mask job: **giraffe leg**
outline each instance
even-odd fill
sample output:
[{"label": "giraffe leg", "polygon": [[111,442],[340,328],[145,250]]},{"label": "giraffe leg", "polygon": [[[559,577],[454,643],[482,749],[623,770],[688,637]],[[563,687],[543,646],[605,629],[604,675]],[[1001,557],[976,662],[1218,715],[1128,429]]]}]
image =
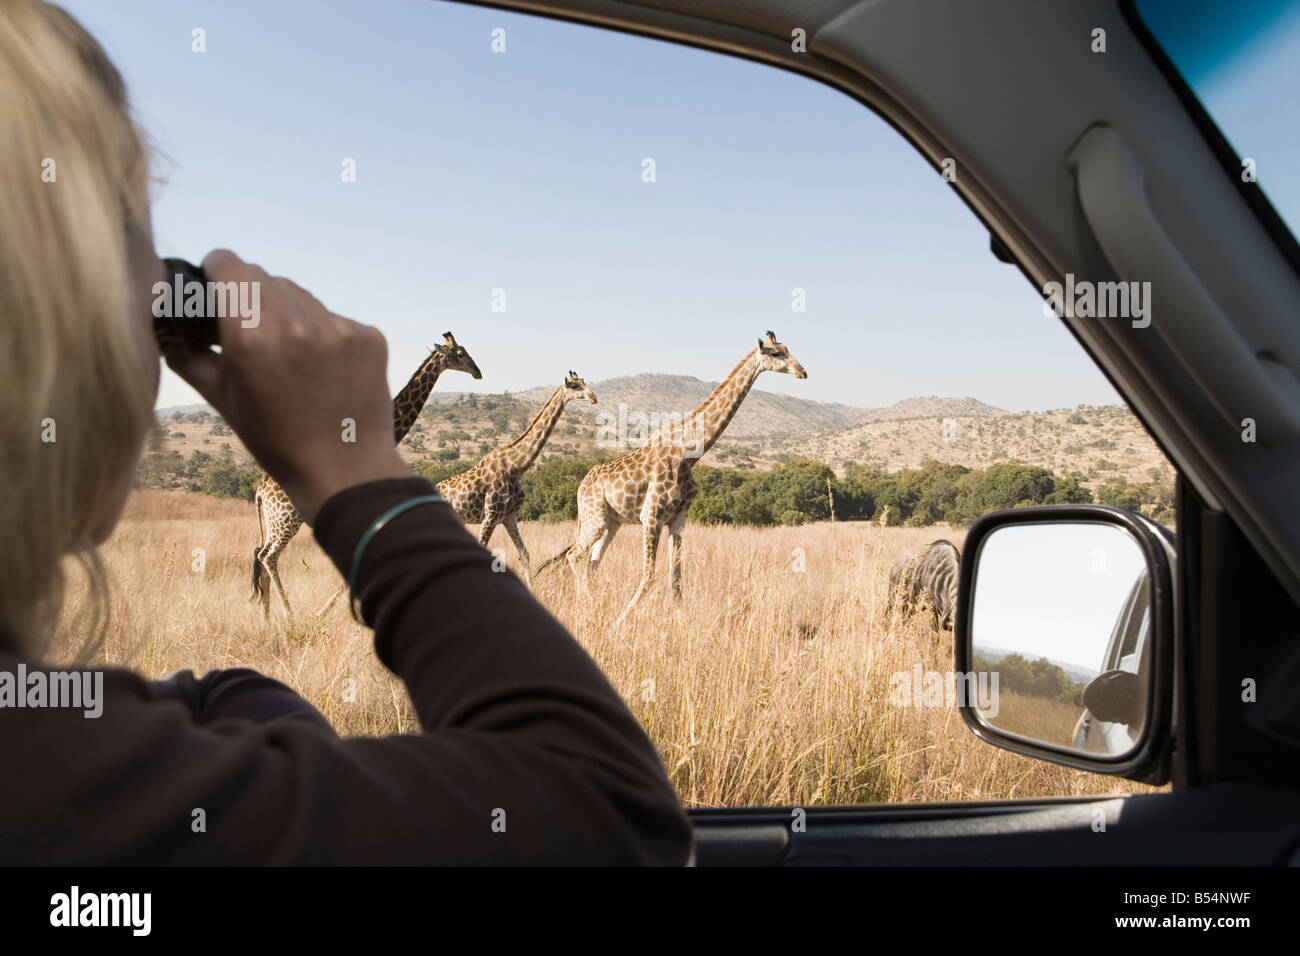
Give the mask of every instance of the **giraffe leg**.
[{"label": "giraffe leg", "polygon": [[566,556],[579,590],[590,600],[590,579],[592,571],[599,562],[599,553],[596,547],[603,541],[607,542],[610,535],[605,525],[594,521],[579,524],[574,544]]},{"label": "giraffe leg", "polygon": [[480,543],[484,548],[489,550],[488,545],[497,525],[501,522],[501,518],[498,512],[489,507],[485,510],[479,533]]},{"label": "giraffe leg", "polygon": [[680,602],[682,597],[681,579],[683,555],[682,534],[689,509],[698,494],[698,487],[688,472],[682,485],[682,494],[680,506],[668,523],[670,535],[670,574],[672,594],[675,600]]},{"label": "giraffe leg", "polygon": [[656,554],[662,527],[659,521],[652,519],[650,523],[643,525],[643,570],[641,580],[634,595],[616,621],[615,626],[622,623],[643,596],[649,589],[653,581]]},{"label": "giraffe leg", "polygon": [[[271,580],[279,596],[290,625],[293,621],[293,615],[283,586],[278,571],[278,558],[283,549],[283,545],[277,541],[271,547],[263,561]],[[265,598],[264,608],[269,616],[269,588]]]},{"label": "giraffe leg", "polygon": [[253,598],[263,603],[264,618],[269,617],[269,593],[270,581],[264,562],[264,556],[269,547],[269,541],[271,536],[268,531],[263,490],[259,487],[255,495],[255,505],[259,527],[259,542],[254,552],[252,575]]},{"label": "giraffe leg", "polygon": [[615,521],[609,521],[603,528],[600,536],[590,548],[589,567],[593,574],[599,567],[604,555],[608,550],[621,525]]},{"label": "giraffe leg", "polygon": [[266,561],[266,555],[269,551],[270,545],[264,545],[255,550],[253,574],[254,597],[262,604],[265,619],[269,618],[269,608],[271,581]]},{"label": "giraffe leg", "polygon": [[670,527],[670,577],[673,596],[675,600],[680,601],[682,597],[681,579],[682,551],[682,523],[673,523]]},{"label": "giraffe leg", "polygon": [[516,515],[512,513],[504,518],[502,522],[515,546],[522,562],[524,582],[531,584],[531,567],[530,558],[518,527]]}]

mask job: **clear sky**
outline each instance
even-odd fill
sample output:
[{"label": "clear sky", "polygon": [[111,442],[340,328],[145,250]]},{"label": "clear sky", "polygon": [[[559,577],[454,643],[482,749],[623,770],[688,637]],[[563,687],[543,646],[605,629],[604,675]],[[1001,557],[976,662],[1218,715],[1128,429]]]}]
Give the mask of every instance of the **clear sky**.
[{"label": "clear sky", "polygon": [[1255,158],[1258,183],[1294,234],[1300,224],[1300,185],[1295,174],[1297,150],[1300,146],[1300,124],[1297,120],[1296,100],[1300,92],[1300,2],[1296,0],[1138,0],[1137,10],[1240,157]]},{"label": "clear sky", "polygon": [[[985,230],[921,157],[877,116],[838,92],[786,72],[705,51],[560,22],[431,0],[219,0],[68,0],[64,5],[100,39],[127,79],[139,119],[160,151],[153,221],[159,253],[197,260],[219,245],[307,287],[334,311],[381,327],[390,342],[390,383],[395,392],[445,329],[452,330],[485,372],[481,383],[458,375],[446,388],[492,391],[556,384],[570,367],[591,381],[641,372],[678,373],[717,381],[771,328],[810,372],[808,380],[766,375],[758,387],[818,400],[877,407],[914,395],[970,396],[1014,411],[1110,403],[1119,398],[1017,270],[992,258]],[[165,372],[159,406],[199,401],[184,383]],[[491,52],[491,30],[505,28],[507,53]],[[206,30],[206,53],[190,51],[194,27]],[[341,182],[343,159],[356,159],[357,182]],[[641,182],[642,159],[655,160],[657,182]],[[806,289],[807,312],[790,309],[795,287]],[[506,312],[490,310],[495,288],[505,289]]]}]

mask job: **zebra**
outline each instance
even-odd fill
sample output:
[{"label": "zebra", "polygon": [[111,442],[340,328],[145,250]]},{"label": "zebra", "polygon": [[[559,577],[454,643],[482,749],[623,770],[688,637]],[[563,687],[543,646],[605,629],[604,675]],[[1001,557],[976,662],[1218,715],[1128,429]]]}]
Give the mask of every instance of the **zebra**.
[{"label": "zebra", "polygon": [[907,551],[897,559],[890,571],[886,617],[890,618],[897,607],[905,619],[909,618],[921,602],[928,604],[932,613],[936,634],[942,630],[953,630],[958,589],[959,550],[950,541],[939,539],[924,547]]}]

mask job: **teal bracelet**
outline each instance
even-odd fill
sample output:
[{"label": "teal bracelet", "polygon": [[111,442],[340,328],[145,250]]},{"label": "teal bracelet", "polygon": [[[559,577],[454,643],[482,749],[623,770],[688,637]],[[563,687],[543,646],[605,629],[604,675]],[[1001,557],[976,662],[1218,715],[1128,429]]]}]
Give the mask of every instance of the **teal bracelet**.
[{"label": "teal bracelet", "polygon": [[348,584],[352,614],[359,623],[364,623],[361,619],[357,605],[357,599],[352,597],[355,587],[357,574],[364,551],[376,533],[381,529],[394,517],[421,504],[447,501],[441,495],[431,494],[413,498],[396,505],[382,514],[373,522],[362,536],[355,550],[350,572]]}]

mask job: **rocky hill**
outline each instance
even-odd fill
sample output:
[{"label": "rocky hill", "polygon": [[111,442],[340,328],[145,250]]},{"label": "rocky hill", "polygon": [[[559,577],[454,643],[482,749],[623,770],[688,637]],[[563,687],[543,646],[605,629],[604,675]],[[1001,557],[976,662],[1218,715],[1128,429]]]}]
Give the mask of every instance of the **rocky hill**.
[{"label": "rocky hill", "polygon": [[893,421],[910,419],[955,417],[960,418],[992,418],[1006,416],[1008,412],[971,398],[914,397],[903,400],[885,408],[872,411],[866,421]]},{"label": "rocky hill", "polygon": [[916,467],[928,459],[980,469],[999,462],[1042,466],[1063,474],[1076,474],[1085,485],[1092,488],[1119,476],[1138,482],[1172,478],[1173,468],[1133,414],[1125,406],[1081,407],[1072,409],[987,416],[931,416],[908,419],[873,421],[831,434],[811,437],[786,449],[791,457],[821,460],[842,474],[852,464],[887,471]]},{"label": "rocky hill", "polygon": [[[841,474],[855,466],[888,471],[918,466],[928,459],[980,469],[997,462],[1040,465],[1062,474],[1074,474],[1092,489],[1117,476],[1140,482],[1172,477],[1172,468],[1131,412],[1124,406],[1088,407],[1041,412],[1010,413],[971,398],[911,397],[884,408],[870,409],[780,395],[756,389],[752,391],[720,442],[707,457],[706,464],[765,469],[791,459],[806,458],[824,462]],[[443,462],[474,461],[490,450],[516,439],[554,389],[550,386],[497,395],[436,391],[400,451],[407,460],[428,458]],[[608,415],[603,424],[642,415],[653,423],[690,413],[717,385],[688,376],[645,374],[590,383],[600,405],[570,405],[542,456],[567,458],[619,453],[619,449],[597,444],[597,414]],[[208,408],[187,406],[157,410],[162,427],[151,442],[154,451],[176,451],[185,458],[197,450],[220,455],[226,445],[237,460],[248,460],[245,450]]]},{"label": "rocky hill", "polygon": [[[833,403],[826,403],[766,392],[756,388],[750,392],[727,430],[728,438],[765,438],[844,429],[871,419],[872,410]],[[680,418],[692,412],[705,401],[718,384],[687,376],[646,373],[589,383],[599,401],[599,406],[583,406],[580,410],[592,423],[602,413],[618,415],[620,406],[624,406],[628,414],[641,413],[651,420],[671,420],[674,415]],[[512,395],[516,400],[539,405],[549,398],[555,385],[532,388]],[[571,406],[568,415],[579,410],[578,406]],[[441,400],[455,399],[448,395]]]}]

